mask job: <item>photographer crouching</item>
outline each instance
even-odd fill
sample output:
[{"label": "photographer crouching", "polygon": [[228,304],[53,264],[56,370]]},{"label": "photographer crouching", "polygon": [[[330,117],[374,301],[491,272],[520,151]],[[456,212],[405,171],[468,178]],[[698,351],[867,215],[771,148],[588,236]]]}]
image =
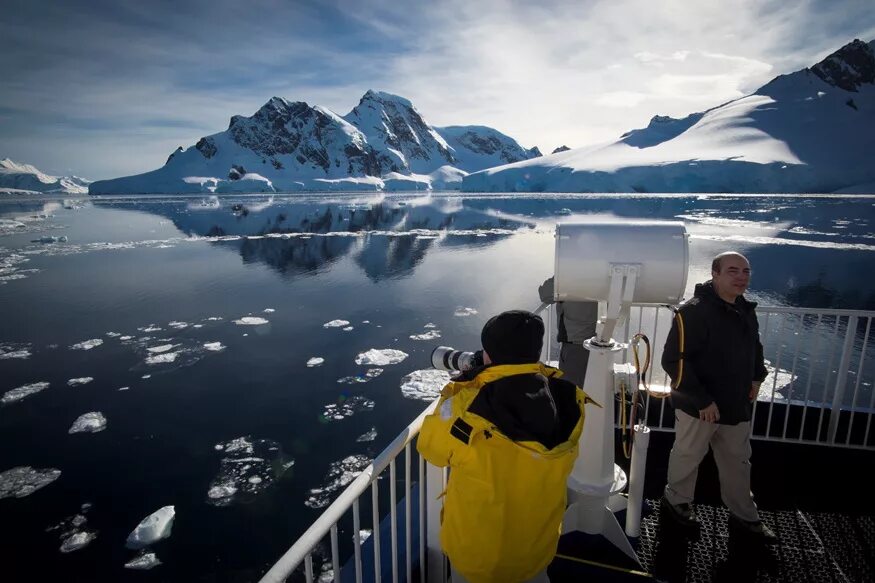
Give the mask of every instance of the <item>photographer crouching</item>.
[{"label": "photographer crouching", "polygon": [[[544,322],[536,314],[514,310],[492,317],[482,330],[482,363],[471,357],[463,359],[475,364],[444,387],[436,411],[425,419],[416,446],[421,455],[434,466],[451,468],[444,504],[440,536],[442,548],[451,562],[453,583],[508,583],[528,581],[549,581],[546,570],[556,552],[566,501],[566,483],[578,454],[578,443],[583,427],[586,402],[593,402],[579,387],[561,378],[562,372],[539,362],[544,336]],[[447,369],[458,362],[459,353],[443,354]]]}]

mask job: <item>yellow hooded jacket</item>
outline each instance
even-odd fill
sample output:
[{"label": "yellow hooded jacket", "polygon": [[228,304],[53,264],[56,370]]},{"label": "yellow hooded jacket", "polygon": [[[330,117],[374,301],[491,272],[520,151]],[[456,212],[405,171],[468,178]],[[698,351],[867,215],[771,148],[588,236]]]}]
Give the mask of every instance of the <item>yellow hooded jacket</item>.
[{"label": "yellow hooded jacket", "polygon": [[592,400],[579,388],[574,388],[579,418],[565,441],[550,449],[537,441],[513,441],[488,420],[468,410],[482,387],[497,380],[516,375],[538,374],[551,379],[560,377],[562,371],[539,363],[490,366],[467,382],[450,382],[443,390],[436,411],[425,418],[416,447],[426,460],[437,466],[451,468],[442,515],[441,545],[454,567],[472,583],[509,583],[529,579],[547,566],[555,554],[566,504],[566,483],[578,454],[578,444],[585,417],[584,405]]}]

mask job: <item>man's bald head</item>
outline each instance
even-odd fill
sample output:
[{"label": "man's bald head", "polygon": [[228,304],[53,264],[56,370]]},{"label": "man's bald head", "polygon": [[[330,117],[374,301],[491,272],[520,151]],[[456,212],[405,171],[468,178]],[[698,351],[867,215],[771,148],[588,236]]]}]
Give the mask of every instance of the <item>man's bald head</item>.
[{"label": "man's bald head", "polygon": [[722,269],[723,259],[729,257],[740,258],[749,265],[749,262],[746,257],[739,253],[734,251],[727,251],[722,253],[721,253],[713,258],[711,268],[712,273],[720,273]]}]

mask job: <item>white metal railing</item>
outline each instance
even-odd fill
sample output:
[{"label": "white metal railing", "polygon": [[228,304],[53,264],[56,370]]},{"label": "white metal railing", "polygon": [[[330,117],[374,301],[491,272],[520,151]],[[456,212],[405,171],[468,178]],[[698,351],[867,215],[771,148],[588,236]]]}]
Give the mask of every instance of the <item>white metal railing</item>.
[{"label": "white metal railing", "polygon": [[[875,404],[875,340],[870,339],[875,312],[758,306],[761,336],[770,373],[753,408],[752,438],[818,444],[875,450],[870,438]],[[404,581],[413,581],[412,512],[418,512],[418,559],[415,571],[419,582],[447,581],[446,565],[438,541],[440,506],[437,496],[446,486],[447,472],[426,463],[418,454],[418,481],[411,481],[413,439],[417,436],[425,416],[434,410],[436,401],[424,410],[341,494],[263,577],[261,583],[281,583],[303,563],[307,583],[314,581],[313,550],[330,535],[332,580],[340,582],[341,566],[338,524],[351,509],[353,522],[353,565],[356,582],[364,581],[360,507],[360,498],[371,488],[373,581],[389,581],[389,573],[383,571],[378,480],[388,471],[390,488],[389,501],[391,560],[391,582],[398,583],[401,576],[398,557],[396,459],[404,452]],[[635,305],[622,330],[623,339],[643,331],[650,339],[653,350],[649,381],[667,385],[669,380],[659,365],[662,349],[671,325],[672,314],[666,307]],[[652,430],[674,431],[667,399],[645,398],[645,416]],[[550,359],[555,342],[554,309],[549,309],[547,320],[546,360]],[[623,362],[630,362],[632,357],[627,348]],[[416,494],[417,509],[413,510],[411,499]]]}]

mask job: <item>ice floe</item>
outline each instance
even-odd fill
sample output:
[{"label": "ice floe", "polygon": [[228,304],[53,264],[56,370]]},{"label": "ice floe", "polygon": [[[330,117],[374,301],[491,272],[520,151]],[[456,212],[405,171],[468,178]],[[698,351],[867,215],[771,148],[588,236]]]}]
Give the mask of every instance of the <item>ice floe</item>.
[{"label": "ice floe", "polygon": [[21,498],[27,496],[48,485],[60,477],[61,471],[54,468],[38,469],[27,466],[19,466],[0,472],[0,499],[11,497]]},{"label": "ice floe", "polygon": [[454,316],[459,317],[466,317],[478,314],[478,312],[476,309],[469,307],[459,307],[454,311]]},{"label": "ice floe", "polygon": [[791,391],[797,376],[792,374],[792,372],[782,368],[776,369],[767,359],[764,364],[768,372],[767,377],[760,386],[756,400],[765,401],[771,401],[774,397],[774,400],[779,401],[785,400],[789,397],[785,392]]},{"label": "ice floe", "polygon": [[90,350],[103,344],[103,339],[97,338],[84,341],[71,345],[69,349],[78,350]]},{"label": "ice floe", "polygon": [[348,326],[341,329],[346,332],[353,330],[355,328],[352,326]]},{"label": "ice floe", "polygon": [[165,344],[152,347],[148,347],[146,350],[150,353],[156,354],[157,353],[163,353],[173,349],[177,345],[171,344]]},{"label": "ice floe", "polygon": [[427,329],[432,329],[437,327],[436,324],[432,323],[428,323],[423,326],[423,327]]},{"label": "ice floe", "polygon": [[67,381],[68,386],[78,386],[82,385],[87,384],[93,381],[95,379],[92,377],[81,377],[77,378],[72,378]]},{"label": "ice floe", "polygon": [[324,358],[320,357],[311,357],[306,363],[307,368],[308,367],[314,367],[322,365],[324,362]]},{"label": "ice floe", "polygon": [[28,344],[2,343],[4,344],[0,344],[0,360],[13,359],[28,359],[31,355],[30,348],[32,347]]},{"label": "ice floe", "polygon": [[347,398],[342,396],[337,403],[332,403],[325,405],[322,416],[323,421],[328,422],[342,420],[349,417],[359,412],[373,410],[376,402],[363,396],[358,395]]},{"label": "ice floe", "polygon": [[86,547],[96,538],[97,533],[89,531],[78,531],[80,532],[75,532],[64,538],[59,550],[63,553],[68,553],[76,551]]},{"label": "ice floe", "polygon": [[31,383],[11,390],[4,393],[0,401],[4,405],[19,401],[29,396],[37,393],[49,387],[51,383],[42,381],[42,382]]},{"label": "ice floe", "polygon": [[345,320],[339,319],[334,320],[330,321],[323,324],[323,328],[342,328],[347,326],[351,323]]},{"label": "ice floe", "polygon": [[227,347],[219,341],[215,341],[217,342],[204,343],[203,346],[205,350],[217,352],[225,349]]},{"label": "ice floe", "polygon": [[143,551],[136,557],[124,565],[125,568],[140,570],[148,570],[153,568],[162,564],[154,552],[149,552]]},{"label": "ice floe", "polygon": [[372,427],[370,430],[361,435],[356,438],[356,442],[371,442],[375,440],[378,434],[378,433],[375,427]]},{"label": "ice floe", "polygon": [[115,338],[123,336],[122,335],[122,334],[117,332],[111,331],[105,333],[106,336]]},{"label": "ice floe", "polygon": [[438,397],[442,389],[450,380],[450,376],[448,372],[435,369],[415,370],[401,379],[401,387],[402,395],[406,398],[418,400],[431,401]]},{"label": "ice floe", "polygon": [[100,412],[89,412],[78,417],[68,431],[69,434],[80,433],[85,432],[94,433],[102,431],[106,428],[107,421],[104,415]]},{"label": "ice floe", "polygon": [[294,464],[294,460],[286,459],[279,444],[274,441],[266,439],[253,440],[249,435],[214,445],[215,450],[224,453],[218,474],[211,482],[207,494],[207,501],[214,506],[226,506],[236,501],[250,502],[278,479]]},{"label": "ice floe", "polygon": [[222,317],[212,316],[207,318],[203,321],[222,321],[223,319]]},{"label": "ice floe", "polygon": [[247,316],[233,321],[234,324],[239,325],[254,326],[268,324],[269,320],[259,317]]},{"label": "ice floe", "polygon": [[172,321],[168,323],[168,327],[176,329],[184,329],[190,326],[190,324],[186,322],[178,321]]},{"label": "ice floe", "polygon": [[143,332],[152,333],[150,332],[155,332],[163,330],[164,329],[154,324],[150,324],[150,325],[143,327],[138,327],[137,330]]},{"label": "ice floe", "polygon": [[146,547],[158,541],[170,536],[173,523],[175,516],[175,510],[174,506],[171,505],[160,508],[142,520],[127,537],[126,544],[127,548],[138,550]]},{"label": "ice floe", "polygon": [[130,389],[130,387],[129,386],[125,386],[117,389],[119,391],[126,391]]},{"label": "ice floe", "polygon": [[171,352],[167,353],[163,353],[150,356],[145,359],[146,364],[152,365],[157,364],[162,364],[171,363],[175,362],[181,353],[182,352]]},{"label": "ice floe", "polygon": [[356,364],[361,365],[368,365],[381,366],[397,364],[406,359],[409,355],[402,350],[388,349],[371,349],[363,353],[359,353],[355,359]]},{"label": "ice floe", "polygon": [[433,340],[441,337],[441,331],[433,329],[426,332],[420,334],[410,335],[409,337],[414,340],[424,341]]},{"label": "ice floe", "polygon": [[327,474],[324,479],[325,485],[310,490],[308,499],[303,503],[308,507],[316,509],[325,507],[330,503],[333,495],[354,480],[373,461],[368,457],[359,453],[331,463]]},{"label": "ice floe", "polygon": [[276,310],[272,308],[267,308],[263,310],[263,313],[274,313]]},{"label": "ice floe", "polygon": [[343,377],[337,380],[338,383],[345,384],[349,384],[366,383],[382,374],[383,369],[379,368],[371,368],[366,370],[363,374]]}]

